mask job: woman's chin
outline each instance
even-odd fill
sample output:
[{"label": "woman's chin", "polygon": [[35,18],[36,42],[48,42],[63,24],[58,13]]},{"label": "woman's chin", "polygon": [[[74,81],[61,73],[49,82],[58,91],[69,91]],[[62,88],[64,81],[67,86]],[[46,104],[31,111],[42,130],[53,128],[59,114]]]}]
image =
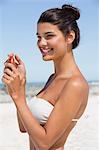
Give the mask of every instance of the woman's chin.
[{"label": "woman's chin", "polygon": [[44,61],[48,61],[53,60],[51,56],[47,55],[42,55],[42,57]]}]

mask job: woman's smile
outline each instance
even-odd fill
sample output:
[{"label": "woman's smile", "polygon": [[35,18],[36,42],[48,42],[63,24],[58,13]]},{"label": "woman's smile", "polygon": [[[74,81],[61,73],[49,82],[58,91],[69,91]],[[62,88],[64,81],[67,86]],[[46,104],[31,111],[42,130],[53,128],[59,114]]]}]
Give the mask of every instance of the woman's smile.
[{"label": "woman's smile", "polygon": [[53,54],[51,53],[55,51],[54,50],[53,48],[49,49],[46,49],[40,48],[40,50],[43,56],[49,55]]}]

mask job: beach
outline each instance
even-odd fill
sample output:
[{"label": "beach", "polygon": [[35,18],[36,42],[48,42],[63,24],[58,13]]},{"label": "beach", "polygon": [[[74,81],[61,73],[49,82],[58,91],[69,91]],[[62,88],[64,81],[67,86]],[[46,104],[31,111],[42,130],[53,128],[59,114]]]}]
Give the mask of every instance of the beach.
[{"label": "beach", "polygon": [[[91,85],[90,87],[90,91],[88,101],[88,103],[84,113],[76,125],[71,132],[65,144],[65,150],[98,150],[99,148],[99,85]],[[16,115],[16,109],[10,97],[6,94],[5,95],[1,89],[0,96],[0,150],[29,150],[28,134],[26,133],[21,133],[19,130]],[[31,93],[30,91],[29,94]]]}]

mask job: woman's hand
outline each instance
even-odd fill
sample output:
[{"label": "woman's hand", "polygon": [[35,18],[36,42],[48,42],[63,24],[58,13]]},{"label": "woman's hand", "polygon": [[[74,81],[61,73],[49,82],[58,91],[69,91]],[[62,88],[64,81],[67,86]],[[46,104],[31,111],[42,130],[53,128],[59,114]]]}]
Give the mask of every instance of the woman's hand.
[{"label": "woman's hand", "polygon": [[10,54],[9,57],[7,61],[5,63],[4,73],[2,79],[2,80],[7,87],[9,95],[11,96],[14,101],[14,102],[18,101],[19,98],[25,99],[25,89],[26,77],[26,73],[25,66],[21,59],[16,55],[15,54],[15,59],[13,55],[13,59],[12,57],[13,61],[9,61],[11,60]]}]

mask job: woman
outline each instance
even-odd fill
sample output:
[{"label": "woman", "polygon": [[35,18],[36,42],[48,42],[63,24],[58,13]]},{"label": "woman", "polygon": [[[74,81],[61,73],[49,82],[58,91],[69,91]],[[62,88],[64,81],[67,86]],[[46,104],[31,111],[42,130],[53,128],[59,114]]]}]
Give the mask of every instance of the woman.
[{"label": "woman", "polygon": [[16,54],[15,57],[16,62],[12,63],[8,60],[5,64],[4,73],[2,80],[6,85],[8,89],[9,94],[12,98],[15,104],[17,110],[17,114],[19,123],[19,127],[21,132],[26,132],[29,134],[30,146],[30,150],[64,150],[64,145],[69,134],[83,113],[87,104],[89,87],[87,82],[80,71],[75,61],[73,54],[73,49],[77,47],[79,43],[80,37],[80,32],[76,20],[78,20],[80,16],[79,10],[71,5],[63,5],[62,8],[56,8],[50,9],[42,13],[39,19],[37,24],[37,28],[38,46],[41,52],[43,60],[46,61],[52,60],[54,64],[54,69],[55,71],[49,78],[43,89],[27,104],[26,99],[25,85],[26,83],[26,73],[24,64],[20,58]]}]

